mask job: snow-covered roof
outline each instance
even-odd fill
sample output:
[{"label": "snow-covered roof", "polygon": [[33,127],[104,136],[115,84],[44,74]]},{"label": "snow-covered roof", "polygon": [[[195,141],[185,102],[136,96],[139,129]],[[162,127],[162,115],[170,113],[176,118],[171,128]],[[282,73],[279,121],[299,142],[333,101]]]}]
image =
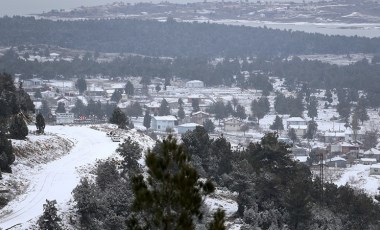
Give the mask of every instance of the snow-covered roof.
[{"label": "snow-covered roof", "polygon": [[380,155],[380,150],[373,148],[370,149],[364,152],[365,155]]},{"label": "snow-covered roof", "polygon": [[380,163],[376,163],[378,164],[373,164],[369,167],[372,168],[380,168]]},{"label": "snow-covered roof", "polygon": [[192,80],[185,83],[202,83],[203,85],[203,81],[197,80]]},{"label": "snow-covered roof", "polygon": [[294,157],[296,161],[303,162],[301,163],[307,162],[307,160],[308,156],[296,156]]},{"label": "snow-covered roof", "polygon": [[155,119],[157,121],[177,121],[177,118],[173,116],[169,115],[167,116],[154,116],[153,119]]},{"label": "snow-covered roof", "polygon": [[209,113],[201,111],[197,111],[197,112],[192,113],[192,116],[200,114],[209,115],[211,115]]},{"label": "snow-covered roof", "polygon": [[155,101],[153,101],[144,105],[147,107],[150,108],[159,108],[161,104]]},{"label": "snow-covered roof", "polygon": [[303,122],[306,120],[300,117],[290,117],[292,118],[288,118],[287,121],[288,122],[289,121],[294,122],[303,121]]},{"label": "snow-covered roof", "polygon": [[360,161],[365,162],[376,162],[378,161],[374,158],[361,158]]},{"label": "snow-covered roof", "polygon": [[186,128],[191,127],[202,126],[196,123],[185,123],[178,126],[179,127],[185,127]]},{"label": "snow-covered roof", "polygon": [[302,129],[306,130],[307,129],[307,125],[289,125],[290,130],[291,128],[296,129]]},{"label": "snow-covered roof", "polygon": [[325,132],[324,135],[326,137],[345,137],[345,133],[341,132]]},{"label": "snow-covered roof", "polygon": [[341,157],[337,156],[332,158],[328,161],[345,161],[347,160]]}]

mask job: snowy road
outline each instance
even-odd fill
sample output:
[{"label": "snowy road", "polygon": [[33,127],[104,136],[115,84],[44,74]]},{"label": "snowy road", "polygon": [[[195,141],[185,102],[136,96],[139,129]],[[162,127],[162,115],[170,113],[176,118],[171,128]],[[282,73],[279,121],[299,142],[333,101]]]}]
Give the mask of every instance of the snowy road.
[{"label": "snowy road", "polygon": [[[113,142],[106,136],[104,132],[100,132],[86,127],[52,126],[46,128],[46,132],[55,133],[63,137],[67,137],[75,143],[74,147],[69,154],[55,161],[51,162],[46,165],[31,178],[31,183],[26,194],[22,195],[11,202],[2,211],[0,218],[0,228],[7,229],[13,226],[24,223],[31,219],[35,218],[42,214],[43,209],[43,205],[47,199],[52,200],[57,200],[58,204],[63,204],[69,201],[72,197],[71,192],[79,182],[80,177],[77,171],[78,167],[94,162],[98,159],[104,159],[111,155],[115,150],[118,144]],[[4,214],[7,210],[9,213]]]}]

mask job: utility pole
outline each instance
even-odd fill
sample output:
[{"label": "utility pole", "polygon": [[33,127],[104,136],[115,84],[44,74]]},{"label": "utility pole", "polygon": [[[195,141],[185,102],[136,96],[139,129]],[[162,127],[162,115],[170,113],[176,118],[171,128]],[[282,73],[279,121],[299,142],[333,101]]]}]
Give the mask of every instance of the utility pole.
[{"label": "utility pole", "polygon": [[321,204],[323,204],[324,196],[324,159],[323,152],[322,150],[319,154],[320,162],[320,184],[321,182],[320,186],[321,192],[320,190],[321,194]]}]

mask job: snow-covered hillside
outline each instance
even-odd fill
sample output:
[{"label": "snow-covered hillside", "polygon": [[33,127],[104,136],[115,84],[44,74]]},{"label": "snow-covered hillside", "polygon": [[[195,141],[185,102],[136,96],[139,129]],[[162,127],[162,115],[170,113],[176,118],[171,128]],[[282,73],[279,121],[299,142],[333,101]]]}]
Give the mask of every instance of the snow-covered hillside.
[{"label": "snow-covered hillside", "polygon": [[[52,200],[57,200],[59,210],[65,211],[69,208],[67,204],[72,197],[71,192],[79,182],[81,177],[79,168],[95,163],[98,159],[105,159],[115,154],[118,143],[114,142],[101,131],[96,130],[89,127],[63,126],[50,126],[46,128],[46,132],[55,134],[73,142],[74,146],[70,152],[59,159],[41,166],[36,169],[32,169],[28,168],[30,181],[29,185],[24,194],[17,197],[6,206],[0,213],[0,228],[6,229],[16,225],[18,229],[26,229],[38,216],[42,214],[43,206],[47,199]],[[150,138],[138,133],[135,131],[130,131],[121,134],[124,136],[129,136],[141,144],[146,149],[148,145],[154,143]]]}]

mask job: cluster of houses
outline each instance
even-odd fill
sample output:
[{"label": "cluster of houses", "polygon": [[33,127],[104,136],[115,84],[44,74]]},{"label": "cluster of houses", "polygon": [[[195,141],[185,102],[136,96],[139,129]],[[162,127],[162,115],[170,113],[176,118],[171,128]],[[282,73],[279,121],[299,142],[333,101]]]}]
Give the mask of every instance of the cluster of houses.
[{"label": "cluster of houses", "polygon": [[[155,132],[159,133],[174,132],[181,134],[193,130],[198,126],[202,126],[208,118],[215,123],[218,132],[237,134],[236,133],[242,132],[244,126],[248,125],[247,120],[243,120],[233,117],[229,117],[217,122],[213,115],[207,112],[210,107],[218,100],[227,101],[232,99],[232,95],[236,94],[237,89],[228,88],[220,89],[214,89],[206,88],[202,81],[196,80],[185,82],[173,82],[172,86],[167,86],[166,90],[157,90],[157,85],[163,85],[162,79],[154,79],[148,87],[148,94],[144,93],[141,85],[134,81],[135,93],[131,98],[123,93],[121,98],[117,106],[124,110],[131,103],[138,102],[145,110],[149,111],[152,116],[150,129]],[[63,103],[67,111],[74,107],[76,100],[80,99],[86,105],[90,99],[95,101],[99,101],[103,104],[108,103],[115,103],[110,101],[111,96],[115,90],[123,90],[126,82],[112,82],[104,80],[88,80],[88,87],[84,94],[80,95],[78,91],[75,87],[74,81],[47,81],[36,78],[23,81],[23,87],[31,96],[35,103],[37,111],[41,108],[41,103],[38,99],[33,98],[35,91],[40,90],[43,99],[49,101],[53,112],[59,103]],[[360,131],[354,134],[348,127],[343,130],[333,131],[318,132],[316,139],[325,146],[327,146],[326,151],[329,153],[324,162],[328,167],[341,167],[343,168],[355,163],[370,164],[375,167],[380,161],[380,151],[376,149],[371,149],[364,152],[360,149],[360,143],[363,139],[364,133]],[[298,117],[283,117],[286,122],[285,127],[286,130],[293,129],[300,140],[307,133],[308,123],[304,118]],[[294,146],[293,150],[293,154],[296,159],[305,162],[311,149]],[[246,111],[250,111],[247,105],[257,96],[253,90],[249,92],[240,92],[240,96],[239,101],[246,106]],[[75,119],[74,114],[66,113],[64,114],[54,114],[57,124],[63,124],[73,123]],[[167,101],[172,115],[162,116],[157,116],[163,98]],[[176,115],[179,108],[179,98],[183,101],[183,106],[185,113],[185,119],[179,119]],[[199,111],[193,112],[192,104],[196,101],[199,106]],[[281,137],[285,142],[289,142],[289,138],[285,137]],[[373,170],[374,174],[378,172]]]}]

